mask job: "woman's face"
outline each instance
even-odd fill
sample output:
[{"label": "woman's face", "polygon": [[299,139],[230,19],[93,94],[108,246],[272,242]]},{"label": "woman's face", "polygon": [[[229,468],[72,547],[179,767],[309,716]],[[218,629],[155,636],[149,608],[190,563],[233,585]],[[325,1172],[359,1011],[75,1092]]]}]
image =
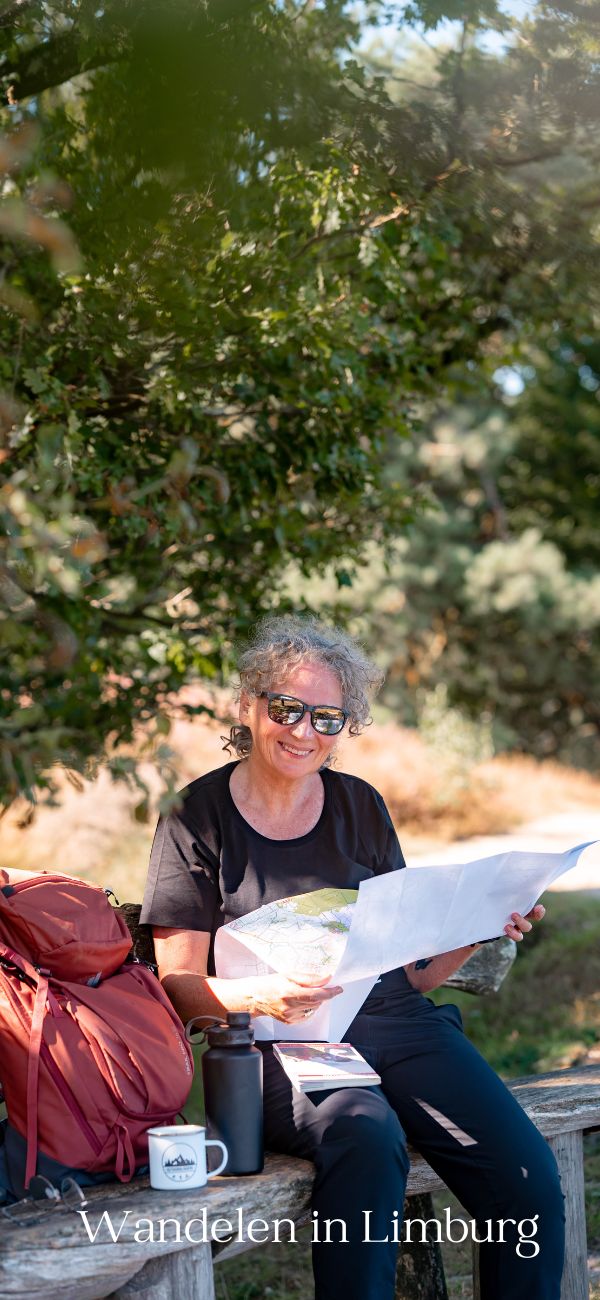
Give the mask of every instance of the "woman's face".
[{"label": "woman's face", "polygon": [[[287,777],[304,777],[319,770],[336,745],[340,737],[321,735],[313,729],[310,714],[306,713],[298,723],[285,727],[268,717],[268,699],[249,696],[243,691],[240,702],[240,721],[251,728],[253,744],[252,753],[275,772]],[[284,677],[274,682],[270,689],[299,699],[304,703],[343,707],[342,691],[337,675],[329,668],[316,662],[306,662]]]}]

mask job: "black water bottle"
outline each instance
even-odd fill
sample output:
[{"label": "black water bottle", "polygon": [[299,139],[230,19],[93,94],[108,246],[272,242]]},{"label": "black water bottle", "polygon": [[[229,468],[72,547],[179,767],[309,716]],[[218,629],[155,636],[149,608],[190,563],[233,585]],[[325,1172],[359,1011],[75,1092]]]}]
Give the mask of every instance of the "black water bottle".
[{"label": "black water bottle", "polygon": [[227,1023],[214,1023],[205,1029],[209,1049],[202,1055],[202,1069],[206,1117],[209,1136],[220,1139],[226,1146],[228,1154],[224,1175],[249,1174],[261,1172],[264,1162],[263,1139],[262,1072],[263,1068],[262,1054],[254,1045],[254,1031],[250,1026],[250,1015],[244,1012],[228,1012]]}]

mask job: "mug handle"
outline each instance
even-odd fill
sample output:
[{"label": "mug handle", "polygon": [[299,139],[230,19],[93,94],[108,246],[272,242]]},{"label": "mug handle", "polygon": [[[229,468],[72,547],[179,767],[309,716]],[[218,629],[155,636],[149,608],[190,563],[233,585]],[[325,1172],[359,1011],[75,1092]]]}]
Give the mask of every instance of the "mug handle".
[{"label": "mug handle", "polygon": [[215,1139],[205,1139],[205,1146],[215,1145],[220,1146],[224,1154],[222,1161],[218,1168],[207,1173],[207,1178],[209,1179],[214,1177],[221,1173],[225,1167],[228,1159],[228,1152],[226,1146],[222,1141]]}]

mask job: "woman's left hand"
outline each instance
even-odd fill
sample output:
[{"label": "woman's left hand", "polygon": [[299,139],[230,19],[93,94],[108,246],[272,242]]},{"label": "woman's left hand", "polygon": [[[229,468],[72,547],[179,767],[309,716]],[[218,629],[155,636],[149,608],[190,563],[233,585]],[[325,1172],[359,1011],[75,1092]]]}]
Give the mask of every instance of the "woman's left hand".
[{"label": "woman's left hand", "polygon": [[504,926],[504,931],[507,936],[517,941],[521,941],[526,933],[532,929],[532,922],[543,919],[545,912],[544,905],[538,904],[524,917],[516,912],[511,914],[512,920]]}]

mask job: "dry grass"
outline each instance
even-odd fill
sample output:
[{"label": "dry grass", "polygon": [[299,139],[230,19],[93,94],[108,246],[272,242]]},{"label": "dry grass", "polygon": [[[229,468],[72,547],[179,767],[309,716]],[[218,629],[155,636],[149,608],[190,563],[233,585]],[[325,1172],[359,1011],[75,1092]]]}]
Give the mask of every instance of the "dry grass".
[{"label": "dry grass", "polygon": [[[338,768],[363,777],[381,791],[400,831],[404,846],[411,850],[433,843],[480,834],[499,833],[546,813],[600,807],[600,780],[550,762],[542,764],[525,757],[500,757],[473,769],[462,785],[449,780],[443,764],[424,744],[416,732],[389,724],[372,726],[361,737],[344,741],[337,763]],[[61,778],[61,805],[56,808],[40,808],[31,826],[21,830],[18,823],[24,809],[15,805],[0,822],[0,865],[60,870],[82,875],[111,886],[127,900],[141,897],[155,819],[154,810],[147,824],[139,824],[132,815],[141,795],[103,773],[79,793]],[[213,719],[174,722],[169,742],[174,751],[181,785],[226,761],[220,738],[225,725]],[[156,804],[161,786],[159,773],[148,763],[143,770]]]},{"label": "dry grass", "polygon": [[[0,864],[6,867],[51,869],[81,875],[113,888],[122,901],[139,899],[142,893],[156,817],[156,805],[162,786],[160,775],[154,766],[144,763],[140,770],[151,791],[154,806],[146,825],[135,820],[134,810],[140,801],[140,789],[131,789],[123,782],[113,782],[105,770],[92,782],[84,782],[82,793],[75,790],[62,774],[58,774],[60,806],[53,808],[40,806],[31,825],[23,829],[19,825],[25,805],[15,804],[0,822]],[[219,765],[224,759],[219,724],[205,721],[196,723],[174,722],[170,741],[178,756],[177,766],[182,786],[195,777]]]},{"label": "dry grass", "polygon": [[503,833],[522,823],[552,813],[595,807],[600,813],[600,781],[587,773],[567,768],[550,761],[542,763],[525,756],[501,756],[472,768],[461,783],[451,778],[437,755],[431,752],[415,731],[389,724],[370,728],[358,739],[347,742],[340,767],[369,781],[382,792],[407,848],[423,847],[425,842],[445,842],[477,835]]}]

